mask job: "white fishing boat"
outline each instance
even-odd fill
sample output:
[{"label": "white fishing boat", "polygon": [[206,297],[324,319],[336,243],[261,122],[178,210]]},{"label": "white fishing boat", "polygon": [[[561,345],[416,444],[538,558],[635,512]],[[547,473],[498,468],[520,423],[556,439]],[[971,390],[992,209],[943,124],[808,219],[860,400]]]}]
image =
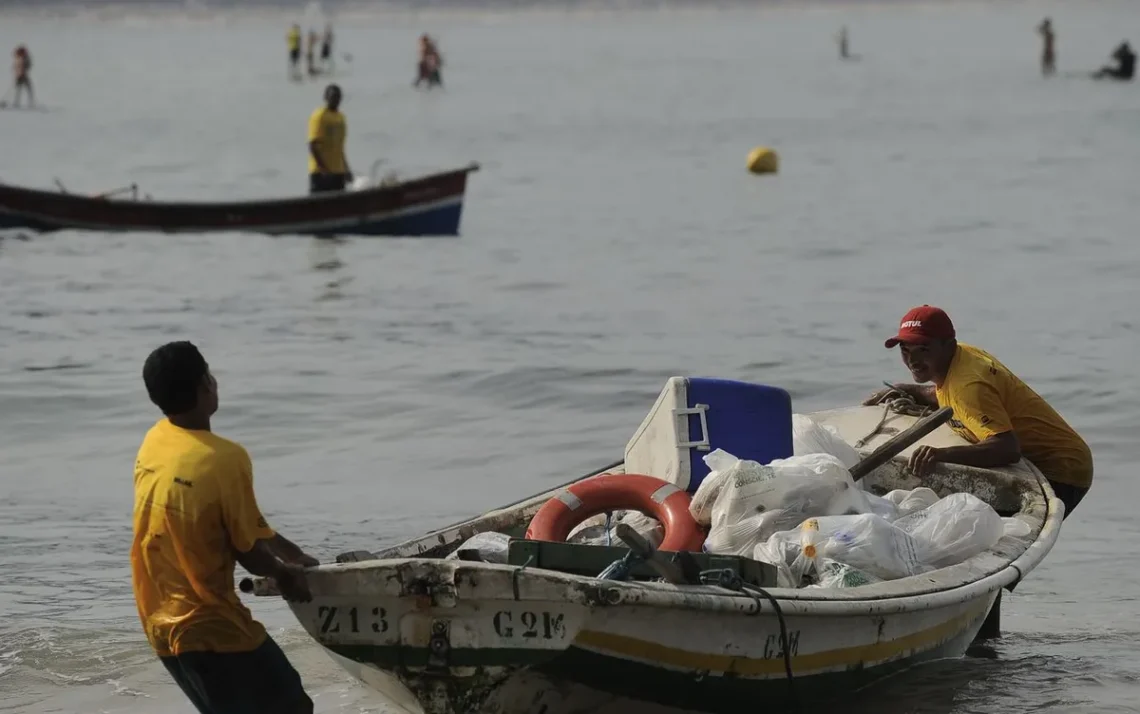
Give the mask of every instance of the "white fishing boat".
[{"label": "white fishing boat", "polygon": [[[776,588],[772,567],[746,558],[700,554],[680,557],[661,550],[639,565],[624,563],[606,573],[625,570],[632,579],[598,578],[599,572],[629,549],[541,542],[523,537],[537,512],[552,499],[574,504],[562,486],[377,552],[351,551],[310,571],[311,603],[289,603],[300,624],[339,664],[405,712],[420,714],[544,714],[695,711],[738,712],[743,702],[761,703],[768,712],[835,696],[924,661],[962,656],[990,614],[997,615],[1002,588],[1011,590],[1037,567],[1058,538],[1064,508],[1038,470],[1025,460],[1009,468],[985,469],[940,465],[920,482],[906,467],[906,456],[919,445],[948,446],[965,443],[944,424],[929,432],[931,422],[896,404],[892,407],[852,407],[810,414],[817,423],[831,426],[862,454],[883,457],[862,480],[864,490],[878,494],[925,485],[941,496],[969,492],[1021,526],[991,548],[957,564],[917,575],[854,587]],[[626,449],[626,464],[675,484],[655,495],[663,499],[678,490],[693,492],[701,455],[719,447],[745,458],[759,430],[780,432],[778,438],[759,440],[786,450],[782,419],[790,417],[790,403],[762,395],[759,409],[721,380],[673,379]],[[509,564],[446,557],[475,535],[489,531],[512,535]],[[263,595],[275,594],[270,580],[243,580],[242,590]],[[899,453],[900,434],[917,434],[922,437]],[[624,462],[597,471],[623,474]]]}]

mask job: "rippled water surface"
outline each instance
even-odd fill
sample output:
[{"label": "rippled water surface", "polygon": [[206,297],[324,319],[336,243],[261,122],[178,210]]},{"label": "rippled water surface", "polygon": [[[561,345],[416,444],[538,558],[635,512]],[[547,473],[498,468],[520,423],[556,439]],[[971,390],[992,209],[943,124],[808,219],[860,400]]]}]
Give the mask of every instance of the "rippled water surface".
[{"label": "rippled water surface", "polygon": [[[951,311],[963,339],[987,347],[1044,394],[1091,443],[1097,480],[1050,556],[1005,602],[1005,639],[972,657],[922,668],[851,702],[861,712],[1140,712],[1138,646],[1134,441],[1140,421],[1138,377],[1140,89],[1037,74],[1035,24],[1051,13],[1063,72],[1096,68],[1127,32],[1140,32],[1136,8],[1125,0],[1072,4],[846,4],[608,12],[362,12],[337,19],[350,155],[359,172],[379,157],[406,174],[479,161],[458,240],[353,240],[338,244],[295,238],[64,234],[0,240],[0,712],[191,712],[139,630],[129,582],[131,464],[141,436],[157,417],[140,383],[141,361],[161,341],[189,337],[201,346],[220,380],[223,404],[215,428],[251,449],[261,505],[277,528],[321,557],[386,544],[545,488],[617,458],[668,375],[699,374],[763,381],[790,389],[798,412],[849,404],[904,369],[881,342],[909,306],[930,301]],[[115,19],[3,17],[0,43],[28,43],[44,113],[0,111],[1,181],[95,193],[134,181],[157,198],[285,195],[306,189],[304,129],[322,84],[286,82],[283,34],[291,16],[267,14],[200,21],[154,15]],[[301,630],[282,603],[261,598],[250,605],[287,649],[323,711],[384,712],[379,698],[346,677]],[[415,37],[423,30],[438,36],[447,61],[444,92],[418,93],[410,88]],[[748,176],[743,156],[758,143],[777,147],[783,163],[776,177]],[[839,63],[831,38],[844,23],[861,62]]]}]

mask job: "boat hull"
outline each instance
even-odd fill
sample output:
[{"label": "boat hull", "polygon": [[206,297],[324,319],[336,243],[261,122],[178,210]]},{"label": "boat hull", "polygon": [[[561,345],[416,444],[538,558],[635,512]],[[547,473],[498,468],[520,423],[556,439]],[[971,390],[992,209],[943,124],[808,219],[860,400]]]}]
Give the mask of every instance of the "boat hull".
[{"label": "boat hull", "polygon": [[[668,590],[639,604],[646,592],[634,585],[602,587],[588,579],[543,578],[521,582],[519,600],[512,597],[511,568],[483,564],[459,566],[438,560],[377,564],[366,570],[372,596],[317,595],[311,604],[290,604],[299,622],[347,670],[406,711],[428,714],[521,714],[539,711],[554,714],[613,712],[736,711],[741,701],[762,701],[771,706],[825,700],[924,661],[962,655],[979,630],[1000,588],[999,581],[925,608],[909,609],[871,600],[851,602],[821,610],[819,602],[782,600],[795,693],[787,680],[779,619],[767,602],[710,588],[704,594],[684,595]],[[380,582],[401,582],[401,589],[435,593],[382,596]],[[473,591],[496,587],[507,596],[494,598]]]},{"label": "boat hull", "polygon": [[465,168],[406,181],[396,185],[275,200],[216,203],[183,203],[113,200],[0,185],[0,229],[21,229],[43,232],[78,230],[109,232],[195,233],[242,232],[276,235],[363,236],[458,236],[468,173],[478,169],[473,165]]}]

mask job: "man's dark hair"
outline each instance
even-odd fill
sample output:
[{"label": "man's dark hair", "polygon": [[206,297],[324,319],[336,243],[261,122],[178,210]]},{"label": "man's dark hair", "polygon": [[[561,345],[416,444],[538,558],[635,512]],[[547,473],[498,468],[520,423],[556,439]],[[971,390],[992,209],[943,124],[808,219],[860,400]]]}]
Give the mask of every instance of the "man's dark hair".
[{"label": "man's dark hair", "polygon": [[143,379],[151,401],[166,415],[181,414],[194,409],[197,405],[199,389],[208,373],[208,364],[195,345],[188,341],[177,341],[165,344],[153,351],[146,360],[143,369]]}]

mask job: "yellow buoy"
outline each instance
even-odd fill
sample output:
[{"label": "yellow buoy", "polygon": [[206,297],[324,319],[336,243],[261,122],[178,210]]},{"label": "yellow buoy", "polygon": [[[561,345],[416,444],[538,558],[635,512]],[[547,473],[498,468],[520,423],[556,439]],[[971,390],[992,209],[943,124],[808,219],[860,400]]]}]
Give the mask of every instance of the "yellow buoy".
[{"label": "yellow buoy", "polygon": [[760,174],[777,173],[779,161],[777,154],[772,149],[761,146],[753,149],[749,154],[747,160],[747,167],[750,172],[756,174]]}]

